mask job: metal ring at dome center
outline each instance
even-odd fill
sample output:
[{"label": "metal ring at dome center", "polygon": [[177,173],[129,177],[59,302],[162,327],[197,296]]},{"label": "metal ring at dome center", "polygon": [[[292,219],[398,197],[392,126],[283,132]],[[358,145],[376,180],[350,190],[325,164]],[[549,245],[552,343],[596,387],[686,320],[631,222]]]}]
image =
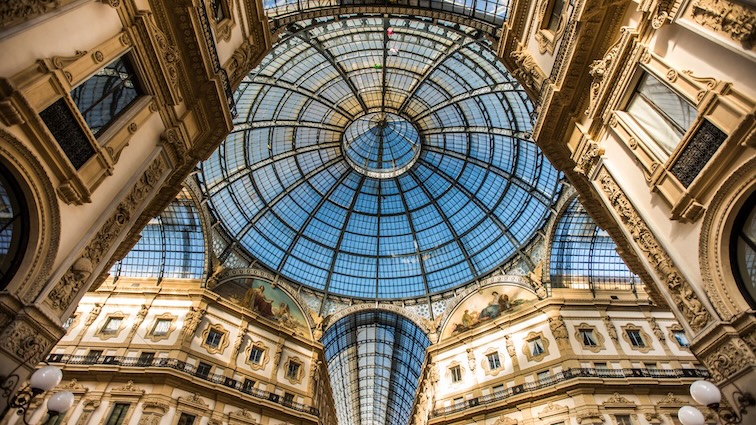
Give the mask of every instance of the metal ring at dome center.
[{"label": "metal ring at dome center", "polygon": [[342,149],[347,162],[356,170],[366,176],[376,178],[392,178],[400,175],[410,169],[419,156],[421,149],[421,141],[419,133],[411,123],[398,115],[391,113],[378,112],[365,115],[353,121],[344,132],[342,139]]}]

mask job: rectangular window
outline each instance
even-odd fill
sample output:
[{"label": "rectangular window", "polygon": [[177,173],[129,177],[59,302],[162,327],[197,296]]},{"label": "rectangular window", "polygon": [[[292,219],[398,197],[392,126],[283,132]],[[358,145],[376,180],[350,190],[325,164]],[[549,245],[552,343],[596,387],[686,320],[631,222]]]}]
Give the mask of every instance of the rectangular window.
[{"label": "rectangular window", "polygon": [[140,366],[151,366],[155,356],[155,352],[142,352],[139,357],[138,364]]},{"label": "rectangular window", "polygon": [[243,383],[242,390],[244,392],[251,392],[254,387],[255,383],[255,381],[247,378],[245,378]]},{"label": "rectangular window", "polygon": [[128,56],[122,56],[98,71],[91,77],[72,91],[70,95],[96,138],[143,93]]},{"label": "rectangular window", "polygon": [[116,403],[113,408],[109,415],[105,425],[122,425],[125,419],[130,406],[130,404],[120,403]]},{"label": "rectangular window", "polygon": [[679,142],[696,119],[697,112],[694,106],[654,76],[644,72],[625,110],[638,125],[643,132],[652,140],[668,155],[674,150]]},{"label": "rectangular window", "polygon": [[587,346],[592,347],[598,346],[592,329],[580,329],[579,332],[583,346]]},{"label": "rectangular window", "polygon": [[211,365],[201,362],[197,367],[196,371],[196,375],[203,378],[207,378],[209,374],[211,369]]},{"label": "rectangular window", "polygon": [[640,332],[641,331],[628,329],[626,332],[631,343],[633,347],[645,347],[645,344],[640,333]]},{"label": "rectangular window", "polygon": [[193,415],[186,413],[181,413],[179,420],[177,424],[178,425],[192,425],[195,423],[196,417]]},{"label": "rectangular window", "polygon": [[284,395],[283,403],[286,405],[290,405],[293,403],[294,399],[294,395],[290,393],[286,392]]},{"label": "rectangular window", "polygon": [[255,364],[260,364],[262,359],[263,350],[257,347],[253,346],[250,352],[249,361]]},{"label": "rectangular window", "polygon": [[460,366],[454,366],[450,368],[450,369],[452,381],[453,383],[460,382],[462,379],[461,369]]},{"label": "rectangular window", "polygon": [[615,420],[616,418],[617,425],[633,425],[631,420],[630,415],[615,415]]},{"label": "rectangular window", "polygon": [[673,335],[675,339],[680,346],[681,347],[688,347],[690,344],[684,332],[682,331],[673,331]]},{"label": "rectangular window", "polygon": [[172,319],[158,319],[156,322],[152,332],[152,336],[166,336],[170,329],[172,323]]},{"label": "rectangular window", "polygon": [[500,360],[498,353],[492,353],[487,355],[488,362],[490,371],[491,370],[495,370],[501,367]]},{"label": "rectangular window", "polygon": [[94,363],[98,361],[101,356],[102,356],[103,352],[102,350],[91,350],[86,354],[86,359],[87,363]]},{"label": "rectangular window", "polygon": [[224,334],[213,329],[210,330],[204,343],[209,347],[214,348],[218,348],[223,338]]},{"label": "rectangular window", "polygon": [[78,170],[95,154],[95,150],[85,132],[78,123],[73,111],[69,107],[65,98],[61,98],[39,113],[40,117],[44,122],[48,129],[59,145],[74,168]]},{"label": "rectangular window", "polygon": [[226,18],[225,11],[222,4],[222,0],[211,0],[211,7],[214,19],[216,23],[220,22]]},{"label": "rectangular window", "polygon": [[123,319],[118,317],[109,317],[106,322],[105,326],[101,330],[101,334],[108,335],[115,335],[120,328]]},{"label": "rectangular window", "polygon": [[542,371],[537,374],[538,382],[540,384],[550,384],[552,380],[551,374],[550,371]]},{"label": "rectangular window", "polygon": [[290,361],[288,365],[287,372],[286,376],[289,378],[296,379],[299,377],[299,372],[300,364],[296,363],[297,362]]},{"label": "rectangular window", "polygon": [[543,343],[540,337],[533,339],[528,341],[528,342],[532,356],[537,356],[543,354],[545,350],[544,351]]},{"label": "rectangular window", "polygon": [[547,29],[552,32],[556,32],[559,27],[560,22],[562,18],[562,14],[565,4],[564,0],[553,0],[548,20]]}]

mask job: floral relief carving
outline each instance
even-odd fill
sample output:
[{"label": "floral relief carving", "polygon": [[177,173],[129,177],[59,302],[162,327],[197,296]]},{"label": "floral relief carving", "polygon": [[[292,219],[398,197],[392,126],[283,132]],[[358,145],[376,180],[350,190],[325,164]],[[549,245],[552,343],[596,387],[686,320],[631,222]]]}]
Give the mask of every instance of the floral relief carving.
[{"label": "floral relief carving", "polygon": [[605,152],[604,148],[602,147],[596,142],[592,140],[588,140],[583,152],[577,160],[574,169],[575,172],[584,175],[588,175],[589,171],[593,168],[600,158]]},{"label": "floral relief carving", "polygon": [[28,364],[37,364],[53,345],[53,341],[45,338],[43,334],[23,320],[17,319],[8,326],[4,328],[0,337],[0,346],[8,352],[13,353]]},{"label": "floral relief carving", "polygon": [[756,357],[748,345],[741,338],[733,337],[726,342],[718,345],[711,353],[703,354],[703,361],[711,373],[713,379],[717,382],[721,382],[742,370],[756,365]]},{"label": "floral relief carving", "polygon": [[690,7],[690,15],[693,20],[700,25],[711,29],[716,32],[723,32],[729,35],[732,39],[740,42],[749,47],[756,37],[756,15],[753,10],[747,6],[738,4],[724,0],[695,0]]},{"label": "floral relief carving", "polygon": [[124,200],[120,203],[111,217],[107,219],[98,232],[84,249],[81,255],[68,270],[49,294],[45,302],[54,310],[61,313],[67,309],[80,290],[84,289],[94,269],[93,264],[98,264],[102,261],[105,254],[110,248],[121,233],[126,230],[135,211],[146,199],[148,195],[158,183],[165,167],[162,158],[158,156],[139,179]]},{"label": "floral relief carving", "polygon": [[0,28],[7,28],[13,24],[22,22],[44,14],[57,8],[60,4],[60,0],[14,0],[0,2]]},{"label": "floral relief carving", "polygon": [[525,49],[512,51],[511,56],[514,60],[517,66],[513,73],[515,77],[519,78],[524,85],[535,90],[540,90],[542,84],[545,78],[545,75],[535,61],[531,54]]},{"label": "floral relief carving", "polygon": [[617,214],[620,220],[630,234],[632,239],[653,267],[659,279],[666,286],[674,301],[675,306],[680,312],[693,331],[699,331],[711,321],[711,316],[693,290],[691,284],[684,279],[679,270],[667,253],[662,249],[651,231],[632,205],[622,190],[605,169],[599,175],[600,186]]}]

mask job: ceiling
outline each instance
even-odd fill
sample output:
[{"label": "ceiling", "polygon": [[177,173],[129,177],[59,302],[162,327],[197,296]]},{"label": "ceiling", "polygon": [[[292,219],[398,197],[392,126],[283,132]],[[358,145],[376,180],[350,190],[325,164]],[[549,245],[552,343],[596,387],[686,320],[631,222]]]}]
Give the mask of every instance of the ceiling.
[{"label": "ceiling", "polygon": [[557,193],[558,175],[530,138],[532,106],[521,88],[492,52],[489,41],[476,29],[439,20],[389,15],[319,18],[290,25],[266,58],[243,80],[236,96],[238,114],[233,132],[209,159],[202,163],[200,179],[212,213],[226,237],[249,258],[289,280],[328,294],[364,299],[414,299],[451,289],[485,276],[519,255],[530,265],[525,249],[545,222]]}]

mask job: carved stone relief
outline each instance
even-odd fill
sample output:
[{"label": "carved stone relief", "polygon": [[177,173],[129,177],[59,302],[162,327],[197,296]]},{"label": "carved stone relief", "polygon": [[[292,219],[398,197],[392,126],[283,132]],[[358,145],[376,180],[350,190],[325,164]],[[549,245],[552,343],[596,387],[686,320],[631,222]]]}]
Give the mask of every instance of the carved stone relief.
[{"label": "carved stone relief", "polygon": [[697,23],[716,32],[724,32],[734,40],[738,41],[750,48],[756,36],[756,14],[754,10],[745,5],[739,4],[724,0],[695,0],[690,6],[689,11],[691,18]]},{"label": "carved stone relief", "polygon": [[679,270],[667,253],[662,249],[655,237],[608,171],[604,169],[600,174],[598,179],[602,190],[608,198],[610,204],[629,233],[632,239],[654,269],[660,281],[665,285],[673,300],[676,307],[693,331],[699,331],[712,320],[711,316],[692,288],[691,284],[684,279]]}]

